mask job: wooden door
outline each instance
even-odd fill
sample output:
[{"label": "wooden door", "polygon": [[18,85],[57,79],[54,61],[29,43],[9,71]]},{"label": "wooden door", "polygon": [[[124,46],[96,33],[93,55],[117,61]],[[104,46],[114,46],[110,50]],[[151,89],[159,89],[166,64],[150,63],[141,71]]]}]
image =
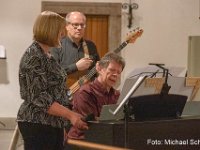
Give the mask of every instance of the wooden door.
[{"label": "wooden door", "polygon": [[85,34],[85,38],[91,40],[96,44],[98,52],[101,58],[102,57],[108,52],[108,16],[106,15],[86,15],[87,19],[86,26]]}]

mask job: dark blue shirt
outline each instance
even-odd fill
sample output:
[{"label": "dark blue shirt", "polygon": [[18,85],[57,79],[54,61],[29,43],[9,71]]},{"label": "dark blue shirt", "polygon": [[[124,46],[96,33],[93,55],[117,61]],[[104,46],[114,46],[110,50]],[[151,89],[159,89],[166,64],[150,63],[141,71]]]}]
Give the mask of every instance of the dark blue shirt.
[{"label": "dark blue shirt", "polygon": [[[78,69],[76,66],[76,62],[82,58],[84,57],[84,50],[82,44],[83,40],[81,40],[80,46],[78,46],[68,37],[66,37],[62,39],[61,44],[62,45],[61,48],[53,48],[52,47],[51,52],[54,57],[65,70],[67,74],[70,74],[75,72],[79,70]],[[93,60],[93,63],[89,69],[90,70],[96,63],[100,58],[98,54],[96,46],[93,42],[89,40],[85,40],[85,41],[87,45],[90,58],[94,59]]]}]

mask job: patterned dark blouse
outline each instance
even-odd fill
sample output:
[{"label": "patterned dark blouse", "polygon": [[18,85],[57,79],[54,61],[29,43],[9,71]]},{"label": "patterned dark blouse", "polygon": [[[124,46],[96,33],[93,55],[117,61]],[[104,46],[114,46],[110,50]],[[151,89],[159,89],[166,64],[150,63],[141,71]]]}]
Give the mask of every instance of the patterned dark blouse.
[{"label": "patterned dark blouse", "polygon": [[68,99],[66,95],[65,87],[66,83],[66,76],[65,72],[56,61],[53,57],[49,58],[43,51],[39,44],[37,42],[33,42],[32,44],[26,51],[21,59],[19,71],[19,78],[20,90],[21,98],[25,101],[21,105],[17,117],[17,121],[24,122],[40,123],[41,124],[50,125],[54,127],[62,128],[65,122],[63,118],[50,115],[47,112],[52,103],[56,101],[62,105],[68,107]]}]

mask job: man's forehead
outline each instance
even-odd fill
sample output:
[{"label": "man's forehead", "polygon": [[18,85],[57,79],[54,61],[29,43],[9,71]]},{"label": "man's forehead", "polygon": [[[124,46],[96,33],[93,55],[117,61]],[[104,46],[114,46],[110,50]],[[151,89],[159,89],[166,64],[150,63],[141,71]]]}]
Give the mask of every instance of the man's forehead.
[{"label": "man's forehead", "polygon": [[74,14],[70,16],[69,19],[74,21],[78,20],[81,21],[79,20],[84,21],[84,17],[82,15],[76,14]]},{"label": "man's forehead", "polygon": [[122,64],[119,63],[113,60],[109,62],[108,67],[118,66],[119,68],[119,66],[122,67]]}]

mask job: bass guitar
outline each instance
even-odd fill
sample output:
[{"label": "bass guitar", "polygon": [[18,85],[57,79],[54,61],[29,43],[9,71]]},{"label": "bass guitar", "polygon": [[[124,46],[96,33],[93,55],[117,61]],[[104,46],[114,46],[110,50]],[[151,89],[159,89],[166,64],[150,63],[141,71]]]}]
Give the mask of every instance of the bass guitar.
[{"label": "bass guitar", "polygon": [[[71,97],[72,95],[73,94],[84,84],[88,82],[96,73],[97,72],[95,66],[87,73],[87,74],[83,76],[71,86],[69,88],[68,92],[68,96]],[[129,33],[129,34],[124,42],[120,44],[120,46],[114,50],[115,53],[119,53],[128,43],[134,43],[136,39],[142,35],[143,31],[143,29],[142,29],[137,28],[132,31],[134,32]]]}]

